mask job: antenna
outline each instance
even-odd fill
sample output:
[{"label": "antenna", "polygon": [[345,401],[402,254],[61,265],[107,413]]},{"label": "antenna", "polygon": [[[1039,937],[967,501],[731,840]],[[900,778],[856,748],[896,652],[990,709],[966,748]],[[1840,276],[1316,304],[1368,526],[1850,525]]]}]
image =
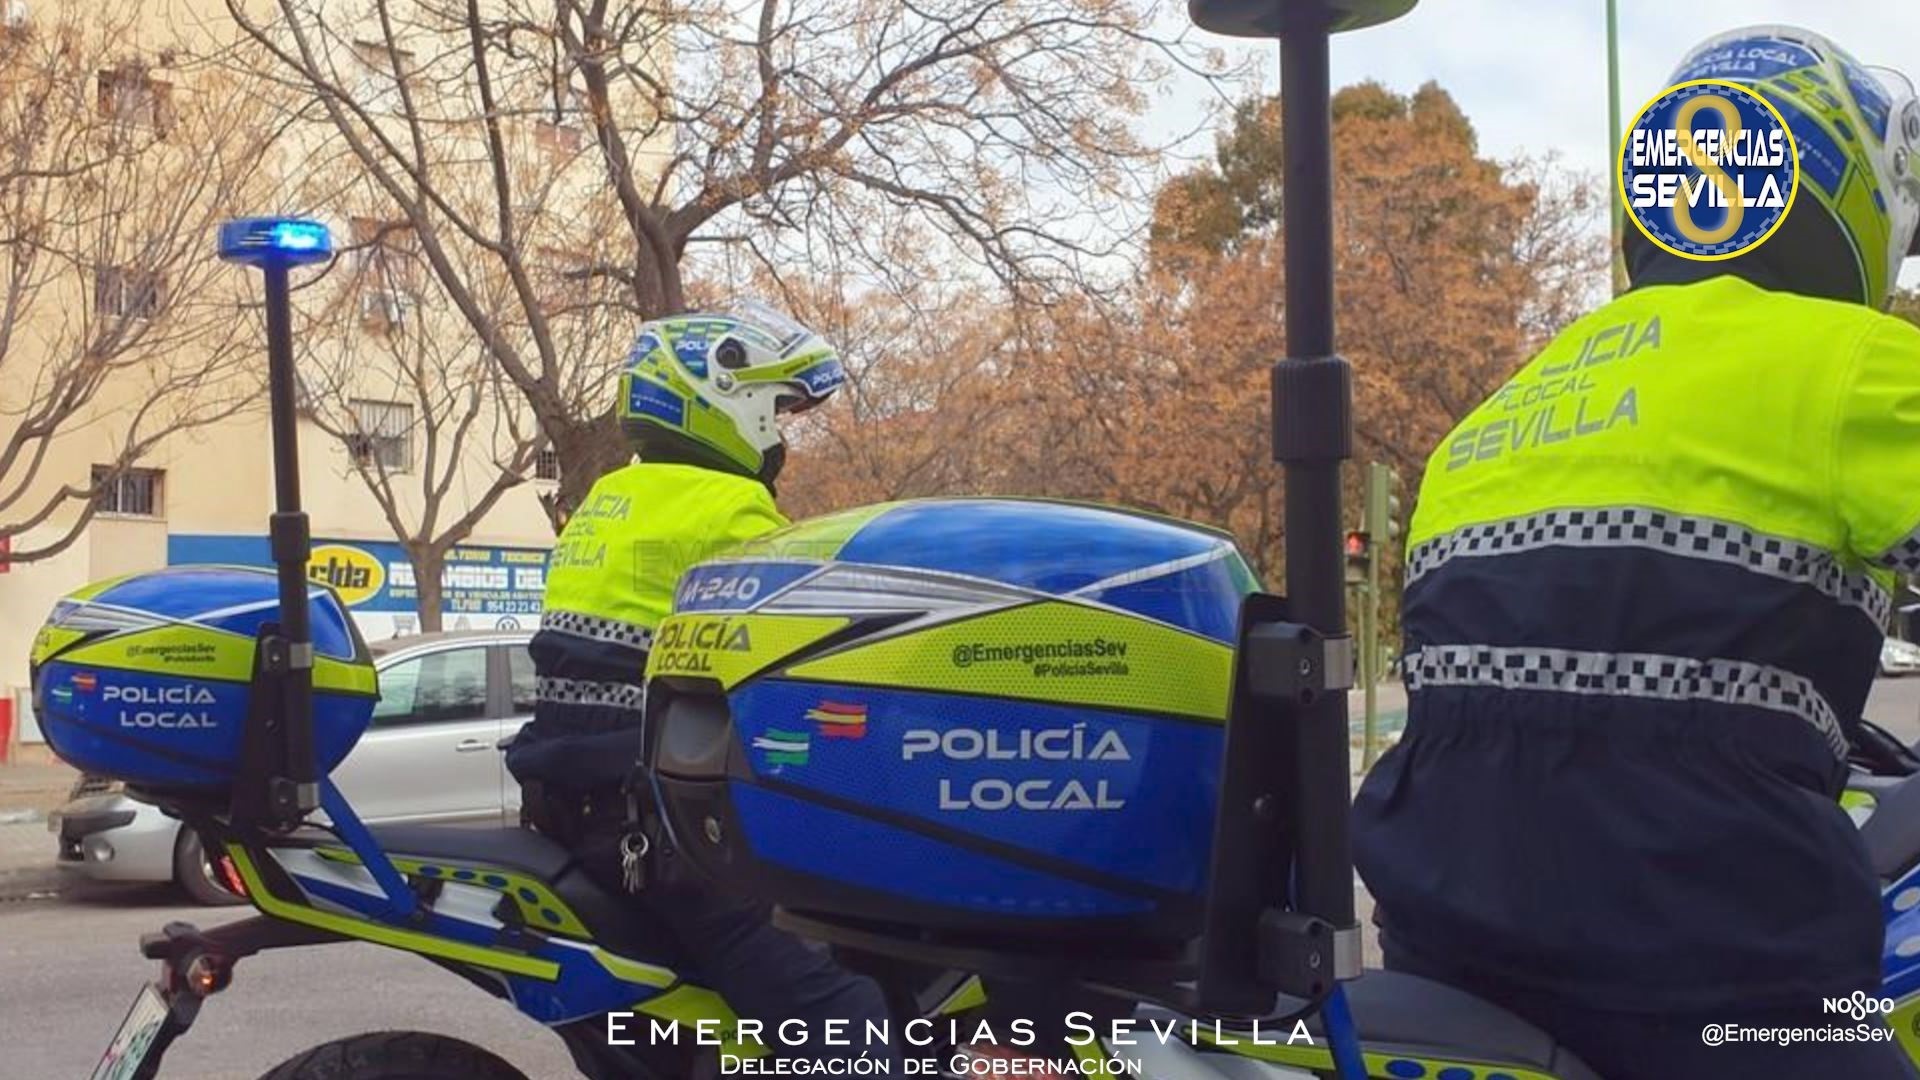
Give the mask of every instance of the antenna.
[{"label": "antenna", "polygon": [[256,817],[289,828],[320,805],[319,777],[314,756],[311,689],[313,659],[307,574],[311,545],[308,518],[301,506],[296,421],[296,380],[292,354],[289,273],[293,267],[328,260],[332,253],[330,234],[320,222],[283,218],[251,218],[228,221],[218,231],[219,258],[263,271],[268,355],[268,383],[276,499],[269,536],[279,584],[279,626],[263,629],[256,650],[255,694],[242,760],[265,768],[235,787],[236,816]]},{"label": "antenna", "polygon": [[[1351,454],[1351,371],[1335,350],[1330,55],[1330,34],[1387,22],[1411,10],[1417,0],[1189,0],[1189,16],[1202,29],[1237,37],[1279,37],[1281,58],[1282,166],[1287,357],[1271,366],[1272,444],[1284,475],[1286,599],[1255,595],[1243,612],[1210,879],[1199,997],[1204,1007],[1225,1011],[1272,1009],[1275,990],[1324,999],[1324,1019],[1342,1078],[1367,1075],[1340,983],[1361,974],[1360,930],[1355,916],[1350,835],[1350,754],[1346,700],[1352,680],[1352,643],[1346,624],[1340,466]],[[1290,853],[1290,872],[1267,864]]]}]

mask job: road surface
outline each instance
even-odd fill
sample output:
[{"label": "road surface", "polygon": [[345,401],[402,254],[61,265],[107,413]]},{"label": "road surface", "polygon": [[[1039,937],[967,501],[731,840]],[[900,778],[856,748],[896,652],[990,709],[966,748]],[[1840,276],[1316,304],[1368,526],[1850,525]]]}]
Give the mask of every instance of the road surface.
[{"label": "road surface", "polygon": [[[536,1024],[457,977],[413,957],[367,945],[349,944],[263,954],[241,962],[231,988],[207,1002],[194,1028],[170,1051],[162,1076],[208,1080],[252,1080],[295,1053],[330,1039],[367,1031],[409,1029],[446,1033],[485,1046],[539,1080],[576,1075],[561,1043]],[[137,953],[138,936],[175,919],[206,926],[251,914],[246,908],[180,908],[167,889],[90,889],[87,896],[0,904],[0,1075],[25,1080],[85,1080],[142,983],[158,969]]]},{"label": "road surface", "polygon": [[[253,957],[239,966],[233,987],[209,1002],[195,1028],[170,1054],[164,1076],[219,1080],[251,1080],[294,1053],[323,1041],[363,1031],[403,1028],[447,1033],[488,1047],[539,1080],[574,1075],[561,1043],[505,1005],[423,961],[370,946],[338,945]],[[139,986],[156,968],[135,951],[138,936],[176,918],[208,925],[247,914],[247,910],[179,908],[168,890],[118,887],[38,900],[0,902],[0,1074],[9,1077],[56,1080],[86,1077]],[[1878,683],[1867,714],[1910,741],[1920,737],[1920,678]],[[41,825],[9,825],[23,845],[52,844]]]}]

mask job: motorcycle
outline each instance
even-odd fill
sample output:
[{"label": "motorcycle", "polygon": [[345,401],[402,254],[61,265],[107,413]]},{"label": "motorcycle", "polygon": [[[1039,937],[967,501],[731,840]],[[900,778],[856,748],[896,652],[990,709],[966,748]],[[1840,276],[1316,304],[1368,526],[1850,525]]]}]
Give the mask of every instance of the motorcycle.
[{"label": "motorcycle", "polygon": [[[630,902],[601,890],[565,849],[526,829],[416,825],[366,826],[325,776],[318,782],[321,819],[271,820],[270,765],[235,771],[227,784],[191,790],[157,783],[152,772],[133,777],[133,790],[184,820],[224,862],[259,915],[207,930],[176,922],[142,938],[141,951],[160,965],[159,977],[141,989],[94,1076],[116,1080],[156,1076],[170,1044],[191,1028],[204,1002],[228,989],[239,961],[260,952],[361,940],[412,953],[511,1003],[563,1039],[584,1077],[711,1077],[778,1050],[767,1033],[746,1030],[724,1000],[684,975],[686,957],[637,918]],[[796,928],[834,943],[842,961],[881,980],[895,1017],[938,1021],[911,1053],[938,1060],[942,1074],[961,1074],[975,1058],[967,1033],[1007,1031],[1010,1020],[1073,1001],[1103,1034],[1030,1050],[1037,1055],[1162,1078],[1301,1078],[1333,1069],[1319,995],[1282,1000],[1256,1017],[1205,1015],[1183,988],[1200,970],[1193,948],[1153,956],[1147,977],[1100,962],[929,943],[920,955],[903,957],[878,933],[789,916]],[[267,575],[237,569],[175,568],[86,591],[57,608],[34,670],[56,748],[96,769],[104,765],[83,737],[102,715],[64,713],[58,700],[125,698],[128,675],[96,660],[147,649],[145,633],[179,640],[193,620],[140,620],[140,595],[177,597],[215,591],[243,620],[277,608]],[[1349,990],[1370,1076],[1436,1075],[1582,1080],[1588,1077],[1539,1032],[1459,991],[1412,977],[1375,972]],[[512,1067],[480,1047],[425,1032],[380,1032],[342,1039],[311,1049],[265,1074],[272,1079],[519,1077]],[[350,620],[318,593],[318,698],[351,681],[325,666],[364,647],[337,640]],[[271,679],[256,671],[246,726],[254,754],[269,744],[266,712],[278,703]],[[216,726],[229,718],[208,704],[198,720]],[[345,755],[338,745],[316,754],[323,766]],[[663,712],[686,698],[662,688]],[[1111,1034],[1113,1020],[1125,1020],[1136,1036]],[[144,690],[142,700],[193,696]],[[278,627],[262,625],[264,655]],[[608,1038],[612,1029],[633,1035],[626,1046]],[[193,755],[175,738],[175,758]],[[977,506],[948,507],[969,516]]]},{"label": "motorcycle", "polygon": [[[658,960],[672,948],[636,937],[633,914],[587,879],[565,850],[524,829],[354,825],[351,810],[328,788],[335,824],[276,835],[240,826],[174,799],[166,802],[227,857],[259,915],[207,931],[177,922],[141,939],[142,954],[161,963],[160,976],[140,992],[95,1076],[138,1078],[155,1076],[168,1045],[191,1027],[204,1001],[229,987],[236,964],[257,952],[361,940],[411,952],[510,1002],[564,1040],[585,1077],[715,1076],[723,1062],[762,1057],[769,1047],[744,1037],[725,1002]],[[1408,976],[1371,971],[1348,989],[1370,1076],[1432,1076],[1580,1080],[1592,1074],[1554,1048],[1551,1037],[1459,991]],[[1920,1061],[1920,951],[1913,946],[1920,924],[1920,757],[1873,725],[1863,725],[1846,803],[1867,812],[1860,834],[1886,884],[1888,1022]],[[1109,1039],[1060,1049],[1096,1062],[1124,1057],[1153,1077],[1250,1076],[1232,1061],[1269,1066],[1263,1075],[1278,1078],[1326,1074],[1334,1067],[1321,1024],[1309,1023],[1313,1042],[1287,1045],[1285,1017],[1310,1003],[1284,1000],[1261,1029],[1240,1018],[1221,1024],[1146,1002],[1132,1010],[1139,1031],[1175,1031],[1177,1043],[1124,1047]],[[519,1077],[511,1067],[481,1048],[434,1034],[382,1032],[345,1038],[308,1050],[265,1075],[273,1080],[318,1076]],[[845,958],[878,974],[901,1015],[994,1022],[995,978],[927,967],[886,969],[850,952]],[[637,1038],[627,1047],[608,1045],[608,1012],[633,1014],[637,1031],[655,1020],[680,1026],[677,1040]],[[405,882],[398,907],[350,839],[368,844]],[[1024,983],[1033,973],[1009,967],[1002,974]]]},{"label": "motorcycle", "polygon": [[[1307,182],[1286,204],[1287,272],[1291,360],[1276,368],[1275,393],[1295,425],[1276,429],[1276,451],[1288,470],[1289,600],[1252,592],[1233,613],[1168,634],[1126,621],[1151,607],[1158,622],[1193,611],[1136,586],[1173,573],[1214,573],[1228,560],[1211,548],[1054,588],[1011,573],[1032,563],[1016,550],[998,576],[958,574],[932,564],[959,545],[942,535],[911,566],[828,559],[795,570],[720,565],[676,611],[687,647],[667,666],[673,627],[662,627],[646,709],[661,840],[714,874],[756,877],[782,904],[780,920],[882,980],[895,1017],[955,1021],[925,1049],[945,1074],[991,1075],[993,1058],[969,1046],[968,1029],[1040,1003],[1167,1037],[1129,1038],[1110,1026],[1031,1049],[1061,1072],[1118,1072],[1167,1080],[1436,1077],[1440,1080],[1595,1080],[1547,1034],[1465,992],[1397,972],[1362,972],[1345,827],[1349,796],[1345,696],[1353,661],[1340,596],[1338,461],[1345,457],[1345,376],[1330,339],[1325,191],[1328,33],[1392,19],[1413,0],[1193,0],[1195,18],[1223,32],[1275,36],[1282,6],[1304,13],[1282,38],[1287,167]],[[178,815],[230,864],[260,915],[206,931],[176,922],[140,942],[161,973],[139,992],[94,1077],[145,1080],[248,955],[361,940],[415,954],[506,1000],[559,1035],[585,1076],[704,1077],[737,1071],[777,1049],[708,989],[554,844],[524,830],[365,826],[326,777],[366,721],[320,692],[366,697],[348,619],[306,584],[306,529],[298,498],[287,270],[328,254],[322,226],[259,218],[223,229],[222,253],[265,270],[275,459],[277,595],[231,580],[218,628],[109,601],[112,583],[77,593],[35,653],[35,704],[55,749]],[[1868,748],[1850,798],[1866,818],[1861,835],[1887,882],[1887,1019],[1920,1057],[1920,762],[1896,743]],[[802,771],[937,785],[937,813],[1027,815],[1022,836],[944,824],[906,843],[904,813],[866,813],[872,844],[846,846],[839,867],[778,866],[777,830],[873,807],[824,805]],[[940,673],[946,725],[902,733],[883,772],[865,736],[915,685],[791,711],[725,700],[760,671],[738,666],[763,645],[761,699],[836,682],[827,662],[855,630],[907,671]],[[384,1032],[326,1043],[271,1070],[271,1080],[511,1080],[519,1074],[484,1049],[432,1034]],[[1196,768],[1207,802],[1094,835],[1071,824],[1145,804],[1138,747]],[[1080,557],[1168,531],[1030,503],[1027,509],[969,506],[1021,538],[1082,529]],[[1005,704],[986,692],[1013,662],[1075,695],[1062,725],[983,730]],[[1060,654],[1053,628],[999,641],[920,637],[958,609],[1007,622],[1070,608],[1076,627],[1115,627]],[[185,697],[196,723],[110,734],[85,710],[108,689]],[[188,677],[133,687],[101,673],[131,654],[194,659],[225,672],[225,690]],[[772,581],[833,586],[765,623]],[[899,609],[874,577],[911,581],[920,609]],[[608,1016],[644,1021],[648,1036],[612,1045]],[[1146,696],[1106,700],[1109,675]],[[334,627],[334,651],[317,645],[309,623]],[[1143,832],[1169,819],[1183,830],[1172,838]],[[1091,868],[1070,849],[1084,843],[1104,864]],[[149,630],[170,638],[147,647],[127,640]],[[1141,633],[1155,648],[1110,651]],[[155,594],[182,595],[161,573]],[[840,548],[858,526],[836,523]]]}]

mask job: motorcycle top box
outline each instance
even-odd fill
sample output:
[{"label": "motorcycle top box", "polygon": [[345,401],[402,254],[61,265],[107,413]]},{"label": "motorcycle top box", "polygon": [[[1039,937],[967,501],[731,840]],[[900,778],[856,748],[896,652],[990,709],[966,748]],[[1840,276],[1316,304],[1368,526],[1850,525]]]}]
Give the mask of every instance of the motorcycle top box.
[{"label": "motorcycle top box", "polygon": [[[227,789],[238,766],[250,699],[258,630],[278,615],[277,582],[272,572],[226,566],[181,566],[95,583],[60,599],[35,641],[30,662],[37,720],[56,754],[78,769],[154,789],[212,791]],[[314,654],[313,722],[316,764],[327,771],[340,762],[366,729],[377,697],[375,672],[365,645],[338,598],[317,588],[309,594]]]},{"label": "motorcycle top box", "polygon": [[1207,873],[1239,606],[1256,581],[1228,535],[1166,519],[1098,506],[1009,499],[941,499],[879,505],[800,523],[696,566],[681,581],[674,614],[660,625],[649,662],[648,747],[673,844],[714,877],[799,912],[963,932],[1181,939],[1194,933]]}]

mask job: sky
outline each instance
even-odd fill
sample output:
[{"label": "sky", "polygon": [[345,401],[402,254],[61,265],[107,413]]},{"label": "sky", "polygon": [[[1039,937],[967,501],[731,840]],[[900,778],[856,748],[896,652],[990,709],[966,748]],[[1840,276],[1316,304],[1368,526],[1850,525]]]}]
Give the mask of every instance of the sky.
[{"label": "sky", "polygon": [[[1434,79],[1457,99],[1479,134],[1482,152],[1495,158],[1557,151],[1567,165],[1597,178],[1609,173],[1604,0],[1423,0],[1409,14],[1392,23],[1335,37],[1331,53],[1335,87],[1371,78],[1402,92]],[[1909,0],[1617,0],[1620,38],[1620,77],[1623,123],[1664,86],[1667,74],[1692,44],[1725,30],[1763,23],[1796,24],[1829,36],[1864,64],[1897,68],[1920,82],[1920,4]],[[1195,84],[1175,82],[1153,108],[1148,127],[1162,134],[1189,129],[1204,118],[1208,92]],[[1263,59],[1263,91],[1277,89],[1277,46],[1270,42],[1243,44],[1207,35],[1208,41],[1253,52]],[[1901,282],[1920,286],[1920,258],[1908,261]]]}]

